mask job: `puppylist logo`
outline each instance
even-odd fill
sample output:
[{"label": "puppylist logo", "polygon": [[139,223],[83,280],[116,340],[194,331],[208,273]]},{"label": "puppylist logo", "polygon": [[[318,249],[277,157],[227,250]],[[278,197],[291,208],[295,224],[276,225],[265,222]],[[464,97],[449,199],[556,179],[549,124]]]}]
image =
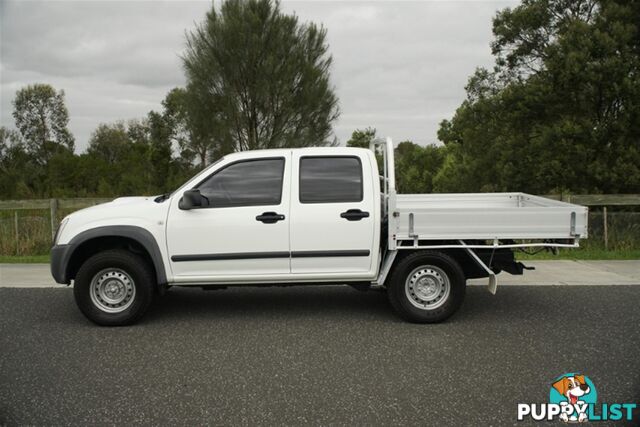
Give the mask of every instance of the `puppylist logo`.
[{"label": "puppylist logo", "polygon": [[637,407],[636,403],[605,403],[597,404],[598,395],[594,384],[587,376],[576,373],[567,373],[558,377],[552,382],[549,393],[549,403],[543,404],[528,404],[522,403],[518,404],[517,415],[518,422],[528,419],[539,421],[551,421],[557,419],[566,423],[578,423],[600,421],[640,421],[640,417],[636,417],[635,412]]},{"label": "puppylist logo", "polygon": [[550,403],[560,405],[561,412],[559,416],[560,420],[566,422],[586,422],[588,419],[587,408],[589,404],[595,404],[597,400],[597,394],[595,387],[590,379],[584,375],[570,374],[566,374],[556,379],[552,385],[549,396]]}]

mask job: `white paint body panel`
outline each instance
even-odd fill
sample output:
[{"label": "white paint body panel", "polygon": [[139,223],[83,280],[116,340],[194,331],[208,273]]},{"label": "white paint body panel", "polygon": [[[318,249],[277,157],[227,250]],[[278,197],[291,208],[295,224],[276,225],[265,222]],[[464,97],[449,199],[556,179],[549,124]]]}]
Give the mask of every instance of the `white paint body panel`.
[{"label": "white paint body panel", "polygon": [[[316,257],[302,258],[292,257],[291,262],[292,274],[315,274],[322,275],[335,273],[356,274],[366,277],[374,277],[377,271],[380,215],[379,192],[379,182],[373,178],[378,173],[374,155],[368,150],[357,150],[363,171],[363,200],[359,202],[325,203],[301,203],[299,196],[299,177],[300,158],[307,156],[319,155],[328,156],[354,156],[354,150],[347,148],[333,148],[329,150],[308,149],[296,150],[293,154],[292,168],[294,178],[291,189],[291,251],[321,251],[370,250],[370,256],[346,257]],[[370,217],[355,221],[349,221],[339,216],[350,209],[357,209],[370,213]]]},{"label": "white paint body panel", "polygon": [[166,219],[169,207],[168,203],[156,203],[153,197],[122,197],[107,203],[97,205],[74,212],[66,217],[68,221],[59,233],[57,244],[67,244],[72,238],[81,233],[95,228],[118,225],[136,226],[149,231],[156,241],[164,261],[164,269],[167,278],[173,277],[168,262],[168,253],[166,249],[165,231]]},{"label": "white paint body panel", "polygon": [[[252,252],[289,252],[289,192],[283,190],[280,205],[268,205],[181,210],[178,205],[180,197],[171,198],[166,234],[168,251],[170,255],[237,254]],[[207,260],[184,262],[175,262],[169,259],[175,281],[196,279],[215,280],[229,276],[241,276],[238,280],[249,279],[258,275],[286,275],[290,273],[290,258],[262,258],[258,259]],[[290,188],[291,172],[291,150],[267,150],[253,153],[252,159],[282,157],[285,161],[283,183],[283,189]],[[256,220],[256,216],[270,211],[285,215],[285,220],[269,225]],[[208,172],[207,176],[238,160],[237,156],[228,156]]]},{"label": "white paint body panel", "polygon": [[[398,240],[449,241],[515,239],[571,239],[576,241],[587,236],[587,208],[521,193],[396,195],[393,168],[393,149],[389,140],[386,151],[390,164],[386,188],[381,191],[376,158],[371,150],[339,147],[269,150],[233,153],[199,173],[172,194],[168,199],[158,203],[149,197],[122,198],[73,213],[67,217],[65,226],[59,233],[57,244],[66,244],[76,235],[92,228],[115,225],[137,226],[149,231],[160,249],[168,282],[186,285],[375,281],[379,272],[381,250],[394,249]],[[181,210],[178,206],[182,194],[216,171],[233,161],[282,156],[286,159],[281,204],[272,206],[250,206],[229,208]],[[358,156],[363,166],[363,201],[355,203],[299,203],[299,157],[314,156]],[[369,256],[297,257],[173,262],[170,256],[193,254],[226,254],[254,252],[341,251],[343,250],[370,250]],[[389,215],[389,248],[380,248],[382,217],[380,198],[386,202]],[[285,220],[272,224],[259,223],[254,217],[268,211],[285,215]],[[339,214],[349,209],[358,209],[369,212],[370,216],[359,221],[346,221]],[[410,226],[409,215],[413,215],[413,227]]]}]

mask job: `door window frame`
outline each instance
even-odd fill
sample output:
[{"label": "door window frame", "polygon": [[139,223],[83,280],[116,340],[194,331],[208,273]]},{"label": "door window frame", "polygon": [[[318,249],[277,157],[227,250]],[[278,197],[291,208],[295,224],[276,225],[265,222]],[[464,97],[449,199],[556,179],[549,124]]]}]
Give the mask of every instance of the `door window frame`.
[{"label": "door window frame", "polygon": [[277,203],[246,203],[229,206],[214,206],[210,205],[201,207],[198,209],[220,209],[244,207],[259,206],[278,206],[282,204],[283,187],[285,182],[286,165],[287,159],[285,156],[275,156],[271,157],[261,157],[238,160],[227,164],[216,170],[201,180],[192,188],[197,189],[206,181],[219,173],[232,166],[238,164],[243,163],[256,162],[266,160],[282,160],[281,181],[279,192],[279,198]]},{"label": "door window frame", "polygon": [[[321,204],[344,203],[361,203],[364,199],[364,183],[363,166],[361,158],[359,156],[349,155],[307,155],[299,157],[298,168],[298,202],[301,204]],[[317,159],[338,158],[357,159],[359,166],[360,188],[360,200],[343,200],[321,201],[302,201],[302,163],[303,159],[311,159]]]}]

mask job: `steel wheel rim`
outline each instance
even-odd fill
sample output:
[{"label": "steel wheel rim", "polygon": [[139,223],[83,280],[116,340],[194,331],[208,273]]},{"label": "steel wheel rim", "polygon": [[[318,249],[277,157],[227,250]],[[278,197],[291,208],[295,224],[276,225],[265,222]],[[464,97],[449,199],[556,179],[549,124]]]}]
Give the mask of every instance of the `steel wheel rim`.
[{"label": "steel wheel rim", "polygon": [[131,306],[135,298],[136,293],[136,289],[134,281],[125,271],[115,268],[110,268],[99,271],[93,278],[90,285],[90,296],[94,305],[102,311],[109,313],[119,313],[124,311]]},{"label": "steel wheel rim", "polygon": [[439,308],[447,301],[451,288],[450,281],[447,274],[441,268],[431,265],[424,265],[416,268],[409,274],[405,282],[405,291],[408,301],[415,307],[422,310],[433,310]]}]

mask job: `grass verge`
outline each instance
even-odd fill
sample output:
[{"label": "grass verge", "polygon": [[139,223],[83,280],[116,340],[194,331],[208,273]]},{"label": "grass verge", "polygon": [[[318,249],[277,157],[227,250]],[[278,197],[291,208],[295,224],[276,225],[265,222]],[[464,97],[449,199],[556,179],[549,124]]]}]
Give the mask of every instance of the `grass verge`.
[{"label": "grass verge", "polygon": [[49,255],[33,255],[29,256],[0,256],[0,263],[49,263],[50,259]]},{"label": "grass verge", "polygon": [[516,252],[516,259],[521,261],[530,260],[631,260],[640,259],[640,249],[616,250],[606,250],[598,248],[582,248],[578,249],[560,249],[558,254],[554,255],[553,253],[546,251],[531,255],[520,252]]}]

